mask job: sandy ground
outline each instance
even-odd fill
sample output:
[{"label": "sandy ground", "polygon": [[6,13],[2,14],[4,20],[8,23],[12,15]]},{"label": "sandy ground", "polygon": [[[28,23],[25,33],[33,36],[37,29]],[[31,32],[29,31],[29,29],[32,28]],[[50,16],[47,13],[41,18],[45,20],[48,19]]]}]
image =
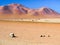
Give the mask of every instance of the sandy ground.
[{"label": "sandy ground", "polygon": [[[29,22],[31,23],[27,22],[10,22],[0,21],[0,45],[60,45],[60,24],[46,23],[33,23]],[[12,32],[17,36],[14,38],[12,38],[8,35]],[[40,37],[41,35],[45,35],[45,37]],[[50,35],[50,37],[47,36]]]}]

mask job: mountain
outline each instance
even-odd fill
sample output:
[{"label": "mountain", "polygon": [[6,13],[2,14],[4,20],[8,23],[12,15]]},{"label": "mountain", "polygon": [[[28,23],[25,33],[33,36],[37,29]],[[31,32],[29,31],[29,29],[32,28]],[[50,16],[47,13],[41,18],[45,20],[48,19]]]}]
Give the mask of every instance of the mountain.
[{"label": "mountain", "polygon": [[54,15],[60,14],[55,11],[49,8],[43,7],[39,9],[39,12],[44,15],[45,14],[49,14],[47,15],[52,14],[56,14]]},{"label": "mountain", "polygon": [[28,11],[29,9],[20,4],[11,4],[4,6],[0,6],[0,13],[7,14],[26,14],[27,13],[27,9]]},{"label": "mountain", "polygon": [[[52,17],[60,17],[60,14],[55,11],[52,9],[45,7],[44,7],[37,9],[31,9],[24,6],[20,4],[7,4],[9,5],[1,6],[0,7],[0,18],[3,17],[7,17],[10,18],[8,17],[12,18],[10,17],[14,18],[13,17],[17,18],[15,17],[19,18],[23,17],[24,19],[24,17],[27,18],[31,18],[38,17],[36,18],[40,17],[38,18],[44,17],[42,18],[47,17],[49,18],[50,17],[54,18]],[[24,16],[21,16],[22,15]]]}]

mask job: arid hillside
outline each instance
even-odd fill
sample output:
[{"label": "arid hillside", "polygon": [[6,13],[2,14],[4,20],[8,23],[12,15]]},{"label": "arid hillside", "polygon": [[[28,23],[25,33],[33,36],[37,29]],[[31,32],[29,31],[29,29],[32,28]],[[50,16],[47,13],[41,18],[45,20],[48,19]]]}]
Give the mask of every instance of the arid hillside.
[{"label": "arid hillside", "polygon": [[[57,24],[51,23],[40,23],[26,22],[10,22],[6,21],[8,22],[4,21],[0,21],[0,45],[60,45],[60,24],[55,23]],[[14,33],[16,37],[15,38],[11,38],[9,34],[11,33],[12,31]],[[42,38],[41,35],[44,35]]]},{"label": "arid hillside", "polygon": [[7,4],[9,5],[1,6],[0,7],[0,18],[60,18],[60,13],[57,12],[52,9],[51,9],[47,7],[42,7],[38,9],[31,9],[26,7],[21,4]]}]

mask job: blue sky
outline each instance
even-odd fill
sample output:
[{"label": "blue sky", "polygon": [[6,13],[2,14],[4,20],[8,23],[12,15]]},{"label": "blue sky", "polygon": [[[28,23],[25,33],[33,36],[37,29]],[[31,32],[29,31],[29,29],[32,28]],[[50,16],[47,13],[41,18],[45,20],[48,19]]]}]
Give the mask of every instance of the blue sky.
[{"label": "blue sky", "polygon": [[16,3],[21,4],[29,8],[37,9],[38,8],[44,7],[48,7],[60,13],[60,0],[0,0],[0,6],[3,5],[11,4],[12,3]]}]

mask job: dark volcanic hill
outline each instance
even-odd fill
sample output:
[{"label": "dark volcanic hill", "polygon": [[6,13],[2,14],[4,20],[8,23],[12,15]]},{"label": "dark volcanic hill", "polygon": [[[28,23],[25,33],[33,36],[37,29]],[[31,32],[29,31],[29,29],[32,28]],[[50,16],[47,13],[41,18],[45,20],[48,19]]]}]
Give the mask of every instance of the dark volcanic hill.
[{"label": "dark volcanic hill", "polygon": [[[3,15],[2,17],[6,15],[17,15],[15,14],[22,15],[23,15],[23,18],[25,16],[26,18],[26,15],[31,16],[29,17],[34,16],[38,16],[38,17],[42,15],[42,17],[43,17],[47,16],[47,18],[49,14],[51,18],[52,16],[51,15],[55,15],[55,18],[57,15],[59,17],[60,14],[55,11],[52,9],[45,7],[43,7],[39,9],[30,9],[20,4],[10,4],[5,6],[0,6],[0,16]],[[14,17],[15,16],[13,16],[13,17]],[[54,16],[53,16],[53,17],[54,17]]]}]

